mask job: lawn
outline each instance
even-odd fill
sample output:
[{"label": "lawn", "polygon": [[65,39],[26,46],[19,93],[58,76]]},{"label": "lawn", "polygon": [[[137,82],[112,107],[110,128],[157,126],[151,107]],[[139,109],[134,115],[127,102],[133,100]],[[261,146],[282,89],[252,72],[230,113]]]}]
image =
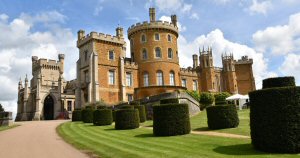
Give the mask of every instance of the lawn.
[{"label": "lawn", "polygon": [[[57,129],[58,133],[68,142],[80,149],[86,151],[91,152],[104,158],[107,157],[140,157],[144,158],[153,157],[155,158],[160,157],[213,157],[254,157],[299,157],[300,155],[278,154],[270,154],[257,151],[252,148],[250,139],[245,139],[229,138],[210,136],[191,134],[181,136],[163,137],[154,137],[151,129],[142,127],[142,128],[131,130],[114,130],[114,126],[94,126],[91,124],[84,124],[80,122],[68,122],[60,125]],[[241,129],[218,130],[217,132],[224,132],[249,135],[249,128],[245,129],[246,124],[249,125],[249,110],[240,112],[242,119],[245,115],[245,121],[241,121]],[[202,130],[206,127],[206,115],[204,111],[191,119],[193,129]],[[142,126],[151,126],[152,122],[148,121]]]},{"label": "lawn", "polygon": [[18,126],[20,125],[13,125],[11,126],[0,126],[0,131],[2,131],[13,128]]}]

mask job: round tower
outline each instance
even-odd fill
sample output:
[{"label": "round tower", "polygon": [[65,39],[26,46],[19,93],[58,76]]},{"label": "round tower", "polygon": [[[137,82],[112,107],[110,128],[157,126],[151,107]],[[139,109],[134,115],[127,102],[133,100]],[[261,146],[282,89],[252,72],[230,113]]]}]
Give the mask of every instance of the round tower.
[{"label": "round tower", "polygon": [[149,11],[150,21],[147,21],[133,25],[128,29],[128,37],[130,41],[131,49],[131,57],[139,66],[139,72],[138,76],[139,82],[139,87],[143,87],[145,89],[146,87],[163,86],[172,87],[180,85],[179,74],[180,68],[179,64],[177,42],[178,35],[177,19],[175,15],[173,15],[173,22],[169,23],[170,22],[155,21],[155,9],[150,7]]}]

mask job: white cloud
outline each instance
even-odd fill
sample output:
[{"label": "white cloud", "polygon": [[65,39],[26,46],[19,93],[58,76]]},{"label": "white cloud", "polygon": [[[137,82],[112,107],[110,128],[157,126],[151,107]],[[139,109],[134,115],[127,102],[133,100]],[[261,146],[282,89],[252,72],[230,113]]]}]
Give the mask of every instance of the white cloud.
[{"label": "white cloud", "polygon": [[98,1],[95,7],[93,15],[96,16],[98,16],[103,9],[102,3],[103,5],[104,0],[98,0]]},{"label": "white cloud", "polygon": [[[186,31],[186,27],[180,24],[182,23],[178,22],[177,21],[177,25],[180,32],[182,32]],[[164,21],[171,22],[171,17],[163,15],[164,16],[161,16],[159,20]]]},{"label": "white cloud", "polygon": [[200,20],[199,19],[199,17],[197,13],[192,13],[192,16],[191,14],[190,19]]},{"label": "white cloud", "polygon": [[260,2],[257,1],[259,0],[252,0],[252,5],[248,8],[251,14],[257,14],[255,13],[262,14],[266,15],[268,10],[270,10],[272,8],[272,4],[270,0],[264,0]]},{"label": "white cloud", "polygon": [[299,54],[295,54],[291,53],[286,56],[285,57],[284,61],[280,67],[279,66],[279,70],[283,75],[288,76],[296,76],[294,77],[299,80],[296,81],[300,81],[299,78],[300,80],[300,56]]},{"label": "white cloud", "polygon": [[233,1],[231,0],[214,0],[214,2],[216,2],[218,4],[228,4],[226,3]]},{"label": "white cloud", "polygon": [[179,37],[178,42],[180,61],[180,65],[185,67],[192,66],[191,60],[192,54],[198,54],[199,50],[199,46],[202,50],[202,46],[211,46],[213,49],[214,65],[220,67],[222,66],[221,59],[221,54],[227,52],[232,52],[235,59],[239,59],[242,55],[247,55],[251,58],[253,58],[253,66],[254,76],[256,80],[256,84],[257,88],[261,88],[261,80],[268,77],[277,75],[273,72],[268,72],[268,61],[264,57],[262,53],[257,53],[254,49],[244,45],[238,43],[232,42],[224,38],[223,31],[216,29],[208,34],[199,36],[193,41],[189,42],[182,36]]},{"label": "white cloud", "polygon": [[280,25],[266,28],[265,30],[260,30],[253,34],[253,40],[256,46],[256,49],[261,52],[269,52],[275,55],[282,55],[290,53],[294,53],[300,51],[300,22],[299,24],[300,18],[300,13],[296,13],[298,14],[291,15],[289,19],[289,23],[286,25]]},{"label": "white cloud", "polygon": [[193,5],[191,4],[185,3],[185,1],[183,0],[148,0],[148,1],[145,6],[145,8],[146,8],[150,7],[153,2],[154,4],[159,10],[164,12],[165,13],[178,13],[179,10],[182,13],[189,13],[191,10]]}]

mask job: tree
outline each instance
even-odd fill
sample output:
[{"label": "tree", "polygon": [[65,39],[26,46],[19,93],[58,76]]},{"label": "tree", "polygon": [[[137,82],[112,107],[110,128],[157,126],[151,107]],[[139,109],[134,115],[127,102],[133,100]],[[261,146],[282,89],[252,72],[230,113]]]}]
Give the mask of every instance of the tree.
[{"label": "tree", "polygon": [[0,103],[0,112],[4,112],[4,109]]},{"label": "tree", "polygon": [[208,106],[213,104],[214,100],[214,95],[210,93],[206,92],[202,92],[204,93],[201,93],[200,98],[200,109],[202,110],[204,109]]}]

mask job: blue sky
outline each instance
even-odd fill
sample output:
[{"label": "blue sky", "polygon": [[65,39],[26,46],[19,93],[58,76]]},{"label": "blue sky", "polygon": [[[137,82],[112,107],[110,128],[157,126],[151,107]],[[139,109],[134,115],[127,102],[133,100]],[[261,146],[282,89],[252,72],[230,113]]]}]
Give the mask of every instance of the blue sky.
[{"label": "blue sky", "polygon": [[127,33],[127,28],[133,24],[148,20],[148,7],[156,7],[156,16],[158,20],[168,21],[171,14],[177,14],[180,28],[180,36],[178,40],[181,67],[191,66],[191,55],[197,53],[199,47],[212,46],[215,66],[221,66],[221,54],[225,52],[232,52],[236,60],[245,54],[254,59],[253,69],[256,80],[256,86],[260,88],[262,79],[272,76],[295,75],[298,84],[300,81],[300,0],[294,0],[179,0],[64,0],[0,0],[0,7],[0,56],[0,83],[1,81],[0,101],[8,110],[16,111],[17,83],[20,77],[24,78],[26,73],[31,79],[31,56],[36,55],[40,57],[56,59],[58,53],[66,53],[65,78],[69,80],[75,78],[75,63],[78,58],[78,50],[76,46],[77,30],[84,29],[87,33],[94,31],[110,34],[115,34],[115,29],[119,24]]}]

